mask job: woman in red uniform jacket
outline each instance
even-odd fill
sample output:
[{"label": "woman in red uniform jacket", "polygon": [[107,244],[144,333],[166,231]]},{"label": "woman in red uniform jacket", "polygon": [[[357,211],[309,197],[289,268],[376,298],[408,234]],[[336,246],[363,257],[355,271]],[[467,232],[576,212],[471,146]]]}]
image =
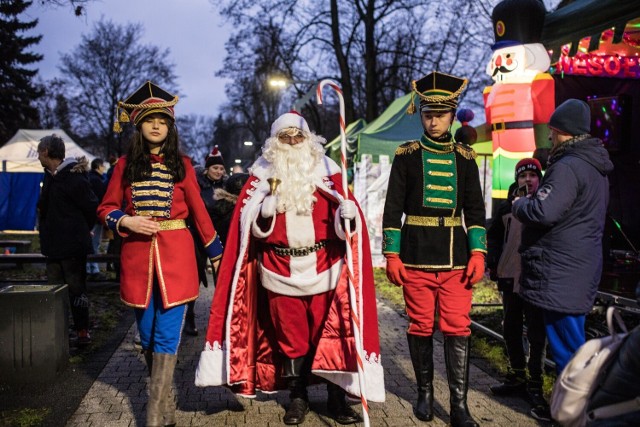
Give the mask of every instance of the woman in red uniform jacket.
[{"label": "woman in red uniform jacket", "polygon": [[142,345],[151,376],[148,408],[146,426],[160,426],[175,425],[175,405],[170,392],[187,302],[198,298],[199,285],[193,239],[186,225],[186,218],[191,217],[213,263],[218,261],[222,252],[222,247],[202,200],[194,171],[188,159],[180,154],[173,107],[179,99],[148,81],[132,95],[118,105],[123,111],[120,117],[131,121],[136,127],[128,153],[117,162],[105,196],[98,209],[100,220],[123,237],[121,256],[121,298],[124,303],[134,308]]}]

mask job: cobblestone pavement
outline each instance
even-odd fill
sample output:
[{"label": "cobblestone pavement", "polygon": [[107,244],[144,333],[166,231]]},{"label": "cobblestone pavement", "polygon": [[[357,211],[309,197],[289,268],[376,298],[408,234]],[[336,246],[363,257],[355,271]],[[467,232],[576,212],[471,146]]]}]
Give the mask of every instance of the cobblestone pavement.
[{"label": "cobblestone pavement", "polygon": [[[204,335],[213,289],[204,287],[196,304],[197,322],[201,334],[196,337],[184,336],[174,378],[177,397],[177,426],[283,426],[284,405],[287,401],[287,391],[268,395],[259,394],[255,400],[237,397],[223,387],[198,388],[194,384],[194,375],[200,353],[204,345]],[[407,320],[383,303],[378,302],[382,361],[385,373],[386,403],[370,403],[370,426],[444,426],[448,424],[448,393],[442,341],[434,340],[435,388],[435,420],[425,424],[413,417],[412,406],[417,393],[405,335]],[[66,426],[144,426],[148,378],[143,356],[133,346],[135,326],[134,324],[84,398],[73,416],[69,420]],[[489,387],[498,381],[474,365],[471,361],[468,405],[473,416],[482,426],[536,426],[540,424],[527,415],[529,406],[518,398],[497,398],[491,395]],[[338,426],[328,415],[324,402],[326,395],[325,385],[309,387],[311,410],[303,426]],[[359,402],[354,402],[354,409],[361,411]]]}]

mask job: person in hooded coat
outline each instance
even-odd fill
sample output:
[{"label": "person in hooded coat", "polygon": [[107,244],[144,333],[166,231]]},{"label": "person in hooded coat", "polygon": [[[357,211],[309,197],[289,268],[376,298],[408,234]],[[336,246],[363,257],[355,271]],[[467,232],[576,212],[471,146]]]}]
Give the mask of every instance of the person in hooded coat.
[{"label": "person in hooded coat", "polygon": [[613,165],[601,140],[590,135],[591,114],[588,103],[577,99],[569,99],[556,108],[549,121],[550,137],[553,144],[548,161],[548,168],[537,191],[530,197],[517,198],[512,205],[512,214],[523,223],[522,240],[520,250],[522,262],[521,295],[524,300],[542,309],[549,346],[558,374],[565,367],[573,354],[585,341],[585,315],[592,309],[601,275],[603,262],[602,251],[602,241],[609,196],[609,181],[607,176],[613,171]]}]

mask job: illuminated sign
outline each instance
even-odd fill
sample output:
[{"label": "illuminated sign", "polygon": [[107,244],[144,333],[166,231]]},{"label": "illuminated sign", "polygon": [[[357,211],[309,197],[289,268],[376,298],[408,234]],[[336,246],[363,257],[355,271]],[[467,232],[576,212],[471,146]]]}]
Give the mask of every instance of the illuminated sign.
[{"label": "illuminated sign", "polygon": [[615,55],[596,55],[583,54],[573,57],[562,55],[557,63],[552,66],[550,71],[555,74],[562,74],[579,75],[599,77],[626,78],[640,78],[640,58],[636,56],[631,57]]}]

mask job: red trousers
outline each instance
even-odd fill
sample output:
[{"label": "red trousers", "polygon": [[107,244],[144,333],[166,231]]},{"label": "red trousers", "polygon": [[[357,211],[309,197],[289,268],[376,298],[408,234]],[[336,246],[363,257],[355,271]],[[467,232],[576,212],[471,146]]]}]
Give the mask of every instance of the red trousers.
[{"label": "red trousers", "polygon": [[407,277],[403,290],[407,313],[409,317],[409,324],[408,333],[421,336],[432,336],[434,329],[436,307],[439,318],[439,330],[446,336],[470,336],[470,320],[469,313],[471,309],[472,297],[472,288],[463,270],[455,270],[440,272],[433,272],[417,269],[407,268]]},{"label": "red trousers", "polygon": [[287,358],[293,359],[307,355],[311,349],[316,347],[321,335],[334,293],[333,290],[319,294],[299,297],[281,295],[267,290],[271,318],[274,326],[276,339],[280,349]]}]

